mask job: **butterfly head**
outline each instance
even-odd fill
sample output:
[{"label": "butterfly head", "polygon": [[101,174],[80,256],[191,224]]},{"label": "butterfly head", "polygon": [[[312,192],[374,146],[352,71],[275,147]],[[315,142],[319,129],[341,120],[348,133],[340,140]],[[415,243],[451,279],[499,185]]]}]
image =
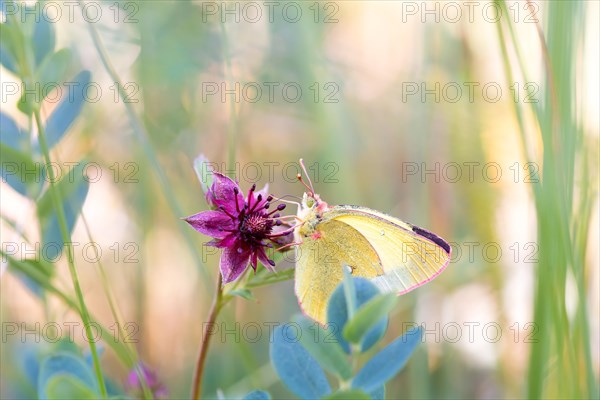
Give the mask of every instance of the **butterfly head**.
[{"label": "butterfly head", "polygon": [[327,203],[322,200],[319,195],[315,193],[310,177],[304,164],[302,159],[300,159],[300,164],[305,175],[308,181],[308,184],[304,181],[301,174],[297,174],[298,181],[302,183],[306,188],[307,190],[304,194],[302,200],[301,209],[304,213],[313,212],[318,214],[325,210],[328,206]]}]

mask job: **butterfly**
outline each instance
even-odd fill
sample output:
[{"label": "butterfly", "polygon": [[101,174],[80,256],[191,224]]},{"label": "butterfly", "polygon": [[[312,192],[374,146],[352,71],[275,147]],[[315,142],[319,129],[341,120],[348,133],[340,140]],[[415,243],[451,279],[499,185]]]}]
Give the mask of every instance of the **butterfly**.
[{"label": "butterfly", "polygon": [[298,223],[294,230],[294,240],[296,247],[295,292],[303,313],[325,325],[328,299],[338,284],[342,282],[345,268],[352,276],[368,278],[383,292],[393,292],[402,295],[432,280],[446,268],[451,258],[451,246],[438,235],[389,215],[362,206],[342,205],[330,206],[316,194],[302,161],[299,161],[311,186],[303,182],[300,173],[297,178],[307,187],[297,213]]}]

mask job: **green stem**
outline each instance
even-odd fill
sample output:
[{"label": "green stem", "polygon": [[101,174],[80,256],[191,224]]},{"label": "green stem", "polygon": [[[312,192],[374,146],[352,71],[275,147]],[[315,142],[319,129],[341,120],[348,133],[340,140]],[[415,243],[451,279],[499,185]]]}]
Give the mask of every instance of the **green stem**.
[{"label": "green stem", "polygon": [[62,237],[67,255],[67,261],[73,285],[79,305],[80,315],[83,321],[87,339],[90,347],[94,368],[101,394],[103,398],[107,398],[107,392],[98,357],[94,336],[91,330],[89,313],[83,296],[74,262],[73,248],[72,248],[63,207],[62,196],[60,192],[55,185],[55,178],[54,170],[51,166],[51,162],[48,145],[46,141],[44,127],[41,118],[39,109],[34,109],[34,115],[38,130],[40,146],[43,154],[50,180],[50,193],[57,216]]},{"label": "green stem", "polygon": [[203,334],[195,371],[192,387],[192,400],[196,400],[201,398],[201,394],[203,373],[212,335],[212,331],[214,324],[223,305],[223,292],[222,277],[219,272],[215,291],[215,295],[209,314],[208,320],[204,325]]},{"label": "green stem", "polygon": [[[105,270],[100,260],[100,255],[97,250],[96,246],[92,246],[94,250],[94,254],[100,275],[103,289],[108,302],[111,313],[116,323],[120,338],[127,338],[126,333],[124,329],[114,294],[111,290]],[[125,341],[123,341],[124,348],[130,364],[133,365],[141,385],[143,395],[145,399],[153,399],[153,395],[147,383],[145,375],[138,364],[139,358],[133,347]],[[91,243],[95,243],[92,236],[87,220],[83,214],[81,215],[88,238]]]},{"label": "green stem", "polygon": [[[29,278],[45,289],[49,293],[56,295],[60,299],[71,309],[80,314],[81,311],[77,302],[53,284],[49,282],[48,277],[35,266],[14,258],[0,250],[0,255],[4,259],[8,260],[10,267],[15,269]],[[112,340],[105,341],[115,352],[120,360],[129,368],[134,367],[126,353],[125,344]],[[96,323],[100,330],[100,337],[112,337],[112,332],[90,315],[90,320]]]}]

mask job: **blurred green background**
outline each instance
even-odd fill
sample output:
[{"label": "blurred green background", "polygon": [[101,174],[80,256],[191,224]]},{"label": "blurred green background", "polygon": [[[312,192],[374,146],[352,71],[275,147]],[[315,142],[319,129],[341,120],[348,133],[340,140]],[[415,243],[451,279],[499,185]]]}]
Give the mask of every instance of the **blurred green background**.
[{"label": "blurred green background", "polygon": [[[415,323],[426,328],[426,340],[402,374],[387,386],[388,398],[587,398],[598,396],[600,322],[598,228],[599,2],[571,1],[465,3],[369,1],[300,2],[193,2],[185,1],[111,2],[96,2],[101,18],[90,23],[82,17],[80,4],[72,6],[72,21],[62,3],[62,16],[55,21],[56,48],[68,47],[76,54],[69,71],[88,69],[101,92],[98,102],[86,101],[81,116],[51,155],[63,163],[85,159],[101,166],[101,178],[91,184],[83,212],[91,237],[102,248],[102,261],[124,323],[129,322],[139,359],[155,370],[174,398],[188,397],[194,363],[218,268],[219,253],[202,246],[208,239],[192,231],[180,218],[207,208],[191,163],[201,152],[222,171],[235,169],[242,188],[268,183],[273,194],[301,196],[304,188],[295,181],[299,159],[304,158],[317,192],[330,204],[357,204],[383,211],[439,234],[454,245],[453,262],[437,280],[404,296],[390,323],[389,338]],[[267,389],[277,398],[290,397],[269,364],[267,322],[285,322],[299,310],[290,281],[255,290],[255,300],[238,299],[222,310],[220,327],[232,333],[215,337],[209,354],[204,393],[210,397],[235,397],[255,388]],[[3,325],[16,322],[35,330],[37,323],[79,321],[78,316],[55,295],[42,302],[3,264],[1,309]],[[5,221],[16,221],[35,242],[38,229],[34,204],[1,183],[2,243],[19,242],[20,234]],[[95,264],[76,248],[75,259],[88,308],[106,327],[115,325]],[[12,396],[14,353],[21,334],[2,341],[2,397]],[[21,80],[2,66],[2,110],[25,128],[32,122],[16,108],[19,95],[8,95],[6,84]],[[128,370],[107,347],[101,361],[106,374],[122,385]],[[72,292],[65,256],[57,262],[56,286]],[[242,328],[252,321],[264,328],[254,344]],[[80,218],[72,239],[83,244],[91,241]],[[40,112],[47,116],[56,105],[47,101]],[[118,97],[115,76],[122,82],[124,97]],[[91,39],[90,28],[99,35],[102,47]],[[74,341],[85,347],[80,327]]]}]

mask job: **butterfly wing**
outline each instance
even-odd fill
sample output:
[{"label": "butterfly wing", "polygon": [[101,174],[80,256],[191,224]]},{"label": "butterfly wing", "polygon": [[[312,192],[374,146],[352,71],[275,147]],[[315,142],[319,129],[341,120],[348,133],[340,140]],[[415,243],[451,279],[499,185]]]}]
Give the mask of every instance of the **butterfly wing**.
[{"label": "butterfly wing", "polygon": [[369,278],[383,291],[403,294],[433,279],[446,267],[450,259],[451,249],[447,242],[432,233],[380,212],[363,207],[351,206],[335,206],[325,211],[319,220],[310,219],[306,225],[310,228],[300,231],[302,244],[297,247],[295,290],[301,307],[306,314],[322,323],[326,322],[326,306],[330,295],[343,278],[342,266],[347,266],[351,268],[353,276]]},{"label": "butterfly wing", "polygon": [[379,262],[378,256],[365,237],[356,230],[345,223],[333,220],[328,220],[316,224],[315,228],[301,238],[302,244],[297,247],[295,279],[295,291],[302,310],[312,318],[322,323],[326,322],[326,308],[328,300],[334,290],[343,278],[342,266],[348,266],[352,271],[354,276],[359,276],[367,278],[374,278],[384,273]]},{"label": "butterfly wing", "polygon": [[374,283],[383,291],[404,294],[430,281],[442,272],[450,261],[451,251],[450,245],[440,237],[426,230],[400,220],[396,218],[377,211],[362,207],[350,206],[336,206],[331,209],[330,218],[335,221],[342,222],[356,230],[366,239],[373,248],[378,256],[384,272],[373,279]]}]

